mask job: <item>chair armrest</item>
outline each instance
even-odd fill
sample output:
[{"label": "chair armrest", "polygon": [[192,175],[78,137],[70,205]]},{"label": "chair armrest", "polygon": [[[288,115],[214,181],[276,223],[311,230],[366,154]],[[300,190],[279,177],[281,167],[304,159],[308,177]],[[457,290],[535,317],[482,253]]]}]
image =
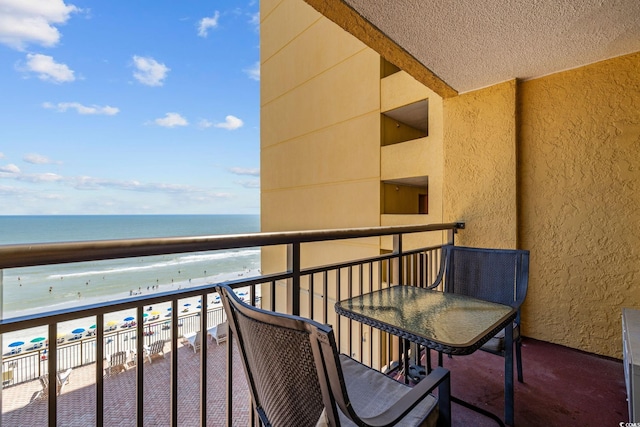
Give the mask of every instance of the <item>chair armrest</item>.
[{"label": "chair armrest", "polygon": [[450,421],[450,371],[441,367],[437,367],[426,377],[422,380],[392,406],[389,409],[374,417],[360,419],[369,426],[381,426],[392,425],[396,423],[407,414],[435,389],[439,388],[438,399],[438,406],[440,411],[440,415]]}]

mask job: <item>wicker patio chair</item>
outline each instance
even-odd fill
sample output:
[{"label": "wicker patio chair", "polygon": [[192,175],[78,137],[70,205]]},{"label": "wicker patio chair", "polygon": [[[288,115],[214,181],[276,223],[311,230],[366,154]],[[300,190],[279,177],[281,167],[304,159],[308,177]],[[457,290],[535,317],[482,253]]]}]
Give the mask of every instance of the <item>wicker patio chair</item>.
[{"label": "wicker patio chair", "polygon": [[[266,426],[289,427],[325,425],[330,426],[408,426],[427,425],[450,426],[450,378],[447,369],[437,368],[413,389],[338,352],[332,327],[305,318],[266,311],[244,303],[225,284],[216,289],[221,296],[230,326],[229,337],[235,337],[239,348],[255,411],[262,424]],[[430,393],[437,388],[438,398]]]},{"label": "wicker patio chair", "polygon": [[[439,274],[434,284],[429,287],[434,288],[444,282],[443,291],[475,297],[484,300],[508,305],[518,309],[517,315],[513,325],[513,340],[515,348],[518,381],[523,382],[521,349],[522,345],[522,340],[520,332],[520,307],[526,297],[528,285],[529,263],[529,251],[521,250],[475,248],[445,245],[442,251],[441,266]],[[504,329],[480,348],[485,351],[504,356],[505,344]]]}]

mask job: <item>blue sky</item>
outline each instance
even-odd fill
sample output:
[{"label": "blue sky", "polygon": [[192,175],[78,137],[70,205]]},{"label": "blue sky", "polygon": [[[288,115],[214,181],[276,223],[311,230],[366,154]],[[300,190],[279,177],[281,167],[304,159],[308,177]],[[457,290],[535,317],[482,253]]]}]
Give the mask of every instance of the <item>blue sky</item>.
[{"label": "blue sky", "polygon": [[151,0],[119,1],[57,0],[0,0],[0,200],[0,215],[53,214],[176,214],[259,213],[259,6],[257,1]]}]

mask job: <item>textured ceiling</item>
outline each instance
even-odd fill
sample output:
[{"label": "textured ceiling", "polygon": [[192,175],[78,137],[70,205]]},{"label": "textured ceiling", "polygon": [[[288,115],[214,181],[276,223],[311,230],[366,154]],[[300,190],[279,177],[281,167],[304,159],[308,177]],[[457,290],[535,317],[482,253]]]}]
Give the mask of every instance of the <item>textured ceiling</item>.
[{"label": "textured ceiling", "polygon": [[459,1],[423,0],[342,0],[366,20],[415,58],[430,71],[460,93],[488,86],[515,78],[528,79],[580,66],[640,50],[640,0],[489,0]]}]

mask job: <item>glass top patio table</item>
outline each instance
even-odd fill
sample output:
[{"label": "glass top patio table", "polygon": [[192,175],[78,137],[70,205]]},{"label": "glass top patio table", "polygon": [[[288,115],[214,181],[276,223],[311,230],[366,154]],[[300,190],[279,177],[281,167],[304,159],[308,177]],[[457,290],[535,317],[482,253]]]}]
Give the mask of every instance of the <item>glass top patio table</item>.
[{"label": "glass top patio table", "polygon": [[517,310],[509,306],[481,300],[467,296],[425,289],[412,286],[395,286],[354,297],[337,303],[334,308],[338,314],[444,353],[461,355],[473,353],[516,317]]}]

